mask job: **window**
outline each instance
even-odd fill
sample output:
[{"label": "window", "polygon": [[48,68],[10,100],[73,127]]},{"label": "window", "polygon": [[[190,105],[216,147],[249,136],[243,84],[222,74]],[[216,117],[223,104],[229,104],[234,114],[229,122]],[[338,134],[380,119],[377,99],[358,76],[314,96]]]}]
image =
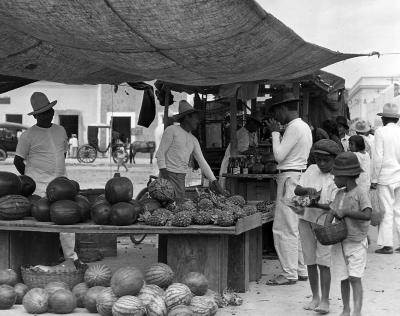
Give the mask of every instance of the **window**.
[{"label": "window", "polygon": [[10,101],[10,97],[0,97],[0,104],[8,104],[12,103]]},{"label": "window", "polygon": [[22,124],[22,114],[6,114],[6,121],[9,122],[18,123]]}]

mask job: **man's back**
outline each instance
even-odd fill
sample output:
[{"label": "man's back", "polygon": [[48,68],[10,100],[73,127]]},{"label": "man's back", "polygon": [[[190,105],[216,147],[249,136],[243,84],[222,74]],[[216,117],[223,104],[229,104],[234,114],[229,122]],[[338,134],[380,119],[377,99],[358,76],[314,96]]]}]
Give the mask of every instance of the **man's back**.
[{"label": "man's back", "polygon": [[372,182],[376,182],[380,184],[390,184],[400,182],[400,127],[394,123],[390,123],[376,130],[374,140],[373,163],[373,177]]}]

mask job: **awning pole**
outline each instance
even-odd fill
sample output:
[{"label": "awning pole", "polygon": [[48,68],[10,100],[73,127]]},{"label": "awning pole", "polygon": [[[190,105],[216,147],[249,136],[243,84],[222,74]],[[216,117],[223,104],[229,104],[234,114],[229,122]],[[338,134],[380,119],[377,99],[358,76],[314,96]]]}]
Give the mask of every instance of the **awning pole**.
[{"label": "awning pole", "polygon": [[237,106],[236,97],[232,97],[230,101],[230,145],[231,157],[236,156],[237,154],[237,138],[236,134],[237,126]]},{"label": "awning pole", "polygon": [[166,129],[168,124],[169,102],[169,97],[170,91],[171,91],[169,87],[165,87],[165,91],[164,106],[164,116],[163,118],[164,130]]}]

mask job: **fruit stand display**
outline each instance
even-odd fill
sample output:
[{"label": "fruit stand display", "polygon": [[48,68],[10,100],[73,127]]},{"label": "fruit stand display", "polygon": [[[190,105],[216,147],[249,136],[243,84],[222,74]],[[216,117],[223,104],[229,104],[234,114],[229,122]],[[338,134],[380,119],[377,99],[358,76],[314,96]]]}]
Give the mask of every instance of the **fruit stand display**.
[{"label": "fruit stand display", "polygon": [[170,265],[179,278],[192,271],[202,272],[207,278],[211,289],[221,293],[227,287],[241,292],[247,290],[249,280],[258,280],[261,276],[261,257],[257,257],[258,264],[250,262],[256,257],[253,253],[259,253],[249,241],[251,235],[262,223],[262,216],[255,205],[246,205],[243,196],[232,196],[228,198],[204,191],[199,192],[194,200],[187,199],[181,203],[175,203],[171,184],[165,180],[155,180],[149,186],[149,197],[139,202],[132,199],[132,184],[128,178],[120,177],[110,179],[105,186],[105,194],[98,196],[91,204],[86,198],[79,195],[77,184],[65,177],[56,178],[48,185],[45,198],[21,196],[21,179],[10,173],[0,172],[0,181],[9,182],[9,189],[0,192],[0,244],[3,255],[0,260],[0,268],[12,268],[18,271],[21,266],[50,264],[58,259],[59,251],[58,232],[68,232],[94,234],[159,234],[165,236],[164,242],[159,244],[159,260]]}]

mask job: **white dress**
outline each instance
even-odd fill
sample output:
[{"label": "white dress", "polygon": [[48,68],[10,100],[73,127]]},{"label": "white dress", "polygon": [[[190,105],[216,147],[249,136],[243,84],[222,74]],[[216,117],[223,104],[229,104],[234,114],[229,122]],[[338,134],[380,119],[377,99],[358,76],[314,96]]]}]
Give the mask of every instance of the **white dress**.
[{"label": "white dress", "polygon": [[368,192],[370,187],[371,181],[371,160],[370,155],[366,152],[354,152],[354,153],[357,157],[359,161],[360,165],[364,172],[361,173],[359,177],[356,181],[357,185],[366,187],[366,188]]}]

